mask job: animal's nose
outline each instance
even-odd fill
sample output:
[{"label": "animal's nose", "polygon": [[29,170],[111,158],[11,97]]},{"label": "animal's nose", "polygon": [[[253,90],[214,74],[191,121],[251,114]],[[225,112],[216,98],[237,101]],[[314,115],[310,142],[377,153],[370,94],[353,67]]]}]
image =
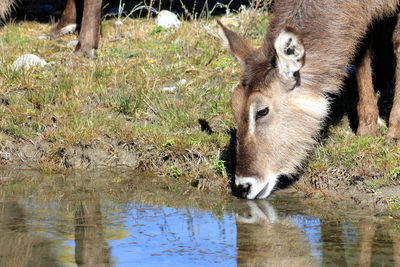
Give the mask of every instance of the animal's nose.
[{"label": "animal's nose", "polygon": [[246,198],[250,191],[251,185],[252,184],[246,183],[242,184],[240,184],[236,186],[236,196],[242,198]]}]

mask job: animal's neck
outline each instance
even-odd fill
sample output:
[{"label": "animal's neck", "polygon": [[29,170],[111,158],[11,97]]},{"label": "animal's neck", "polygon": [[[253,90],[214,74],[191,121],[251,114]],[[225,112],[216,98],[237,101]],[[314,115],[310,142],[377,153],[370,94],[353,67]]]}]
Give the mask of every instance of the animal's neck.
[{"label": "animal's neck", "polygon": [[300,72],[303,86],[312,87],[318,90],[329,92],[338,92],[346,72],[347,67],[353,58],[359,42],[365,35],[368,29],[369,24],[376,18],[386,16],[395,10],[398,4],[396,0],[381,1],[377,0],[362,1],[322,0],[282,0],[277,3],[275,10],[274,18],[271,22],[269,33],[268,32],[265,47],[271,46],[279,32],[287,26],[297,29],[303,41],[306,53],[304,66]]}]

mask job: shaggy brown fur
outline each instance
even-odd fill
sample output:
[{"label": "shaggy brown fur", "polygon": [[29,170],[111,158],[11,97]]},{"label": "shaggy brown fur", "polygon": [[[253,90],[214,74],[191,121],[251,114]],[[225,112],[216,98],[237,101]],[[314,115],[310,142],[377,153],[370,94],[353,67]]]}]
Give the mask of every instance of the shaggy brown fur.
[{"label": "shaggy brown fur", "polygon": [[79,42],[76,48],[76,53],[79,55],[89,57],[96,57],[96,52],[98,47],[100,32],[101,12],[102,0],[86,0],[84,3],[83,15],[82,22],[82,26],[79,37]]},{"label": "shaggy brown fur", "polygon": [[92,58],[96,57],[96,51],[98,47],[100,32],[100,25],[102,0],[87,0],[83,1],[83,14],[81,13],[82,7],[82,1],[72,0],[68,0],[60,20],[55,28],[52,32],[52,36],[62,35],[65,29],[69,27],[75,28],[74,27],[81,22],[81,30],[79,36],[79,42],[76,48],[76,54],[82,56]]},{"label": "shaggy brown fur", "polygon": [[0,19],[5,19],[5,18],[11,10],[14,4],[14,0],[1,0],[0,3]]},{"label": "shaggy brown fur", "polygon": [[[377,133],[377,123],[379,112],[384,118],[389,117],[389,129],[387,135],[388,139],[396,140],[400,140],[400,96],[399,83],[396,83],[394,90],[393,104],[391,108],[390,117],[388,113],[390,107],[380,105],[381,113],[379,111],[375,91],[380,91],[380,102],[391,102],[387,95],[390,94],[388,85],[392,85],[392,79],[395,75],[397,81],[400,73],[396,73],[395,69],[399,39],[399,25],[397,15],[390,18],[373,24],[371,32],[368,38],[369,46],[365,54],[357,69],[357,78],[359,101],[357,105],[357,109],[359,122],[357,130],[357,135],[366,135],[375,136]],[[372,72],[371,65],[371,57],[375,59],[375,77],[370,76]],[[393,44],[388,44],[391,40]]]},{"label": "shaggy brown fur", "polygon": [[[389,119],[389,123],[388,138],[395,140],[400,140],[400,81],[398,80],[396,82],[393,103]],[[400,56],[400,16],[398,16],[398,20],[394,30],[393,37],[392,41],[393,41],[394,52],[397,63],[399,62]],[[400,79],[400,64],[398,64],[396,66],[396,71],[395,76],[397,80]]]},{"label": "shaggy brown fur", "polygon": [[357,69],[357,73],[356,77],[357,81],[359,96],[359,100],[357,104],[357,110],[359,122],[357,129],[357,135],[361,136],[366,135],[375,136],[377,133],[377,124],[379,113],[376,96],[373,85],[371,62],[371,47],[369,47],[366,52],[360,64]]},{"label": "shaggy brown fur", "polygon": [[237,125],[237,153],[236,184],[239,188],[240,195],[247,198],[264,198],[270,194],[280,175],[291,175],[297,171],[313,146],[322,124],[328,113],[329,101],[326,94],[339,92],[349,64],[353,59],[360,41],[365,36],[369,26],[373,20],[395,14],[399,1],[362,0],[358,1],[334,0],[280,0],[275,5],[274,16],[262,47],[256,50],[252,49],[245,51],[236,49],[238,43],[245,41],[221,25],[222,30],[234,54],[243,62],[244,70],[241,85],[236,88],[232,96],[232,106]]}]

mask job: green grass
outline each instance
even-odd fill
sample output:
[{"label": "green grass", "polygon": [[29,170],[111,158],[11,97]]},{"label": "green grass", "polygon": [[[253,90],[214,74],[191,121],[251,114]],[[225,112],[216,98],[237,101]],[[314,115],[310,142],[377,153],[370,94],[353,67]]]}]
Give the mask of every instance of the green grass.
[{"label": "green grass", "polygon": [[[123,39],[119,41],[114,41],[113,19],[103,22],[103,34],[100,42],[99,55],[96,60],[77,58],[65,43],[77,37],[71,34],[55,40],[34,38],[47,34],[53,26],[31,22],[11,23],[0,29],[0,96],[8,104],[0,104],[0,142],[5,140],[20,144],[30,140],[34,142],[50,142],[52,151],[49,157],[38,161],[45,170],[63,168],[61,149],[66,147],[92,144],[99,140],[110,139],[123,143],[135,143],[145,168],[176,178],[182,177],[219,179],[227,185],[227,172],[221,156],[229,143],[230,137],[227,132],[235,127],[230,108],[230,91],[238,82],[241,66],[228,52],[221,48],[220,41],[206,31],[208,23],[215,27],[215,21],[201,21],[183,22],[180,29],[167,31],[155,26],[154,20],[138,19],[127,19],[122,26]],[[346,121],[331,128],[329,136],[319,144],[306,167],[306,172],[311,176],[328,175],[331,169],[345,170],[350,175],[358,175],[366,178],[371,187],[377,187],[400,183],[400,145],[386,144],[384,137],[385,130],[376,138],[364,137],[359,139],[349,129]],[[246,33],[255,45],[261,43],[269,20],[268,16],[253,16],[236,29]],[[44,68],[15,72],[11,70],[11,64],[19,55],[33,53],[52,63]],[[213,131],[211,135],[200,130],[199,119],[206,120]],[[164,92],[162,88],[175,85],[182,79],[188,81],[171,92]]]},{"label": "green grass", "polygon": [[358,137],[351,132],[346,118],[340,125],[332,127],[328,136],[323,143],[318,145],[317,148],[308,165],[307,170],[311,175],[317,175],[320,173],[329,173],[329,170],[343,170],[349,176],[359,176],[365,178],[368,184],[377,189],[382,186],[395,185],[399,184],[400,156],[400,145],[386,142],[384,133],[377,137],[368,137],[370,136]]},{"label": "green grass", "polygon": [[[224,50],[220,47],[219,40],[211,36],[202,28],[204,23],[197,22],[191,23],[185,21],[179,30],[167,31],[155,26],[153,20],[137,19],[128,19],[122,27],[124,38],[120,41],[114,41],[113,21],[103,21],[103,34],[98,58],[94,60],[77,58],[65,44],[77,36],[71,35],[55,40],[36,40],[36,36],[46,35],[54,25],[37,24],[33,22],[11,23],[1,29],[0,36],[1,65],[0,70],[0,96],[7,99],[8,104],[1,106],[0,130],[2,134],[2,140],[10,139],[16,143],[22,143],[28,140],[48,142],[55,151],[69,146],[88,145],[105,138],[109,138],[122,142],[135,142],[141,147],[151,147],[155,149],[147,160],[157,162],[161,154],[173,155],[173,160],[160,169],[161,173],[170,173],[174,177],[185,175],[198,175],[199,171],[187,165],[182,166],[182,158],[189,154],[198,155],[203,175],[218,176],[224,170],[216,158],[230,140],[226,132],[234,125],[230,111],[230,91],[236,80],[231,79],[239,76],[239,68],[236,61]],[[27,53],[34,53],[52,64],[41,69],[32,69],[20,72],[13,71],[10,66],[17,57]],[[199,119],[207,120],[215,133],[210,135],[200,131]],[[45,164],[44,170],[56,164],[62,164],[62,160],[57,160],[58,153],[51,153],[50,164]],[[187,83],[177,86],[174,92],[163,92],[163,87],[174,86],[182,79],[186,79]]]}]

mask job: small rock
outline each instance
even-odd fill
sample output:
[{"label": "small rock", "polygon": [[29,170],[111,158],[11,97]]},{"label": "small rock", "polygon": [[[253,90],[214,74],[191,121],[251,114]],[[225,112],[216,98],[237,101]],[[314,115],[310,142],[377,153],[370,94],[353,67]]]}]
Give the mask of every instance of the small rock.
[{"label": "small rock", "polygon": [[177,87],[185,85],[187,82],[187,80],[186,79],[182,79],[178,81],[174,86],[164,87],[162,89],[163,92],[169,93],[173,93],[177,88]]},{"label": "small rock", "polygon": [[49,37],[47,36],[38,36],[33,39],[40,40],[49,39]]},{"label": "small rock", "polygon": [[122,25],[123,23],[123,21],[119,20],[114,23],[116,27],[118,27]]},{"label": "small rock", "polygon": [[186,84],[187,82],[187,80],[186,79],[182,79],[180,80],[175,84],[178,86],[182,86]]},{"label": "small rock", "polygon": [[166,29],[175,28],[179,28],[181,24],[181,23],[177,16],[173,13],[167,10],[162,10],[158,15],[156,21],[157,26],[160,26]]},{"label": "small rock", "polygon": [[12,69],[15,71],[17,71],[21,69],[28,69],[32,67],[43,67],[48,64],[45,61],[37,56],[32,54],[25,54],[16,59],[12,65]]},{"label": "small rock", "polygon": [[76,30],[77,26],[77,24],[72,24],[68,25],[64,27],[61,30],[60,28],[59,35],[64,35],[72,33]]},{"label": "small rock", "polygon": [[76,40],[72,40],[70,41],[66,44],[68,48],[69,47],[75,47],[78,43],[80,41]]},{"label": "small rock", "polygon": [[162,88],[162,91],[167,93],[171,93],[175,91],[176,90],[176,86],[169,86],[171,87],[166,87]]}]

